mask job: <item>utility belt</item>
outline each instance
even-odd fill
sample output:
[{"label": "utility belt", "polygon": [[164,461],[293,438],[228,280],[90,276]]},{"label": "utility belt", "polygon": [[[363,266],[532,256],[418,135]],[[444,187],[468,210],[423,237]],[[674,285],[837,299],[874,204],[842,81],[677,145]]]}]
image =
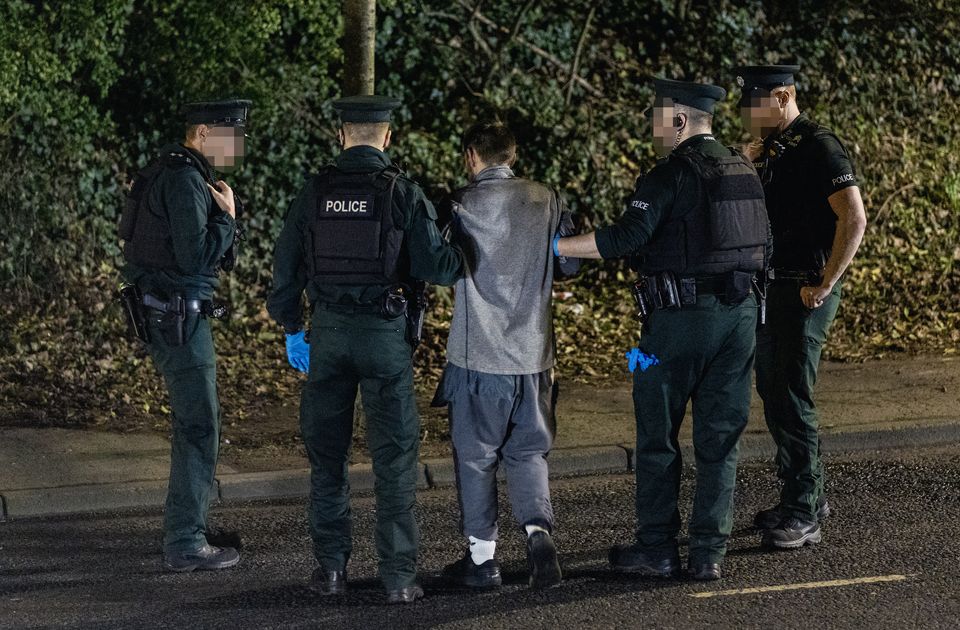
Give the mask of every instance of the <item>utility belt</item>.
[{"label": "utility belt", "polygon": [[818,286],[821,282],[822,276],[819,272],[813,271],[803,271],[784,269],[772,269],[770,276],[771,281],[776,282],[789,282],[801,284],[803,286]]},{"label": "utility belt", "polygon": [[760,322],[765,324],[765,309],[766,301],[765,290],[761,289],[755,273],[736,271],[714,276],[688,277],[679,277],[673,272],[665,271],[652,275],[642,276],[633,286],[631,291],[638,309],[637,316],[643,325],[647,326],[652,313],[657,310],[678,310],[686,306],[694,306],[700,295],[713,295],[719,297],[723,304],[738,304],[744,301],[752,291],[757,293],[760,306]]},{"label": "utility belt", "polygon": [[422,342],[422,331],[428,304],[426,297],[426,283],[417,281],[412,286],[404,284],[398,284],[389,288],[384,292],[376,303],[358,304],[320,303],[316,306],[332,312],[348,314],[377,314],[386,319],[392,320],[404,315],[408,324],[406,334],[408,342],[415,348]]},{"label": "utility belt", "polygon": [[120,288],[119,298],[124,310],[131,335],[145,343],[151,343],[150,332],[146,324],[148,314],[161,314],[160,325],[164,340],[169,346],[181,346],[185,343],[184,324],[187,314],[196,314],[203,318],[224,319],[228,312],[227,306],[216,304],[209,300],[187,299],[176,293],[166,301],[150,293],[143,294],[136,285],[127,285]]}]

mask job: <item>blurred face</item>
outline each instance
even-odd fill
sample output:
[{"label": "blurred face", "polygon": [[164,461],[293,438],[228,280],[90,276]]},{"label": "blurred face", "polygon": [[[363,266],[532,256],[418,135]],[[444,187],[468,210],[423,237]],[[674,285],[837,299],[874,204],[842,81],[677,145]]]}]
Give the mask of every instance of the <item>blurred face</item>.
[{"label": "blurred face", "polygon": [[244,156],[245,142],[243,127],[216,126],[208,128],[202,151],[204,155],[217,170],[224,172],[230,172],[241,164]]},{"label": "blurred face", "polygon": [[652,126],[654,146],[658,155],[665,156],[671,152],[676,141],[677,135],[677,128],[674,123],[675,113],[672,99],[658,99],[653,106],[651,122]]},{"label": "blurred face", "polygon": [[742,96],[740,103],[740,114],[744,126],[753,137],[763,138],[776,131],[782,118],[786,103],[781,103],[776,94],[759,88],[754,88]]}]

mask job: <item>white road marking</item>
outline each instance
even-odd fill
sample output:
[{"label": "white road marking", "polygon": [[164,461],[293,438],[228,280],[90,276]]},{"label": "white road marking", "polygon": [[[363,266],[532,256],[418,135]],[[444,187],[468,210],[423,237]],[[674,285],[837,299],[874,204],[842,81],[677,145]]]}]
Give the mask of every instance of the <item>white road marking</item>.
[{"label": "white road marking", "polygon": [[778,585],[708,592],[693,593],[689,596],[696,598],[705,598],[721,596],[727,596],[796,590],[838,587],[854,585],[904,581],[916,575],[904,575],[894,574],[892,575],[878,576],[792,584]]}]

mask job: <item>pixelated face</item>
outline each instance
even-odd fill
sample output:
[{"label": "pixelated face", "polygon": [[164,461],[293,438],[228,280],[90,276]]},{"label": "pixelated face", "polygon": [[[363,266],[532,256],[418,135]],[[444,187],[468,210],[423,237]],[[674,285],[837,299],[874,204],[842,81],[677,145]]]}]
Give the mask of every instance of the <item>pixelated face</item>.
[{"label": "pixelated face", "polygon": [[245,152],[245,136],[243,127],[218,126],[209,128],[204,145],[202,150],[216,169],[223,172],[230,172],[242,163]]},{"label": "pixelated face", "polygon": [[654,103],[651,120],[653,135],[654,146],[658,155],[665,156],[671,152],[676,141],[677,129],[674,124],[675,109],[671,98],[658,99]]},{"label": "pixelated face", "polygon": [[752,136],[762,139],[777,129],[782,111],[776,94],[760,88],[754,88],[744,93],[739,104],[740,115],[744,126]]}]

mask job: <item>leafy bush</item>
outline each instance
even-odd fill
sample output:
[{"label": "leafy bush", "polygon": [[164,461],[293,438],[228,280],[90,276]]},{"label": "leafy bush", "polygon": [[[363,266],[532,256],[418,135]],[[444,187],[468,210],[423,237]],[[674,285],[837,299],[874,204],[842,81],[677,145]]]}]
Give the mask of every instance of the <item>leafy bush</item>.
[{"label": "leafy bush", "polygon": [[[736,116],[732,65],[796,60],[803,65],[799,86],[801,107],[836,130],[856,158],[870,222],[865,242],[845,282],[846,297],[828,349],[835,358],[863,358],[891,351],[954,351],[960,341],[960,219],[960,76],[953,70],[960,55],[960,18],[954,3],[943,0],[874,2],[629,0],[612,4],[577,0],[505,2],[392,0],[379,5],[378,91],[403,97],[392,153],[435,198],[462,183],[459,132],[476,119],[498,116],[514,126],[522,143],[518,172],[557,187],[591,227],[615,220],[636,177],[655,160],[643,113],[652,98],[650,76],[710,80],[733,91],[719,109],[715,133],[730,144],[746,139]],[[224,408],[235,421],[258,413],[258,403],[294,395],[298,380],[285,366],[281,338],[262,307],[269,287],[272,247],[286,207],[305,177],[335,153],[334,118],[329,106],[341,68],[339,3],[325,0],[236,2],[226,11],[213,0],[78,0],[60,4],[9,0],[0,7],[0,214],[5,246],[0,254],[0,415],[7,422],[92,424],[121,428],[161,421],[165,397],[143,350],[123,339],[119,311],[112,302],[120,259],[115,227],[126,184],[161,144],[183,133],[176,109],[185,101],[232,95],[253,98],[247,165],[230,179],[249,204],[249,235],[241,265],[221,291],[234,310],[230,321],[217,326]],[[557,304],[562,370],[593,379],[623,372],[622,352],[637,340],[621,264],[591,264],[582,278],[566,287],[575,297]],[[418,356],[423,376],[435,375],[441,363],[451,299],[448,291],[438,291],[430,337]]]}]

